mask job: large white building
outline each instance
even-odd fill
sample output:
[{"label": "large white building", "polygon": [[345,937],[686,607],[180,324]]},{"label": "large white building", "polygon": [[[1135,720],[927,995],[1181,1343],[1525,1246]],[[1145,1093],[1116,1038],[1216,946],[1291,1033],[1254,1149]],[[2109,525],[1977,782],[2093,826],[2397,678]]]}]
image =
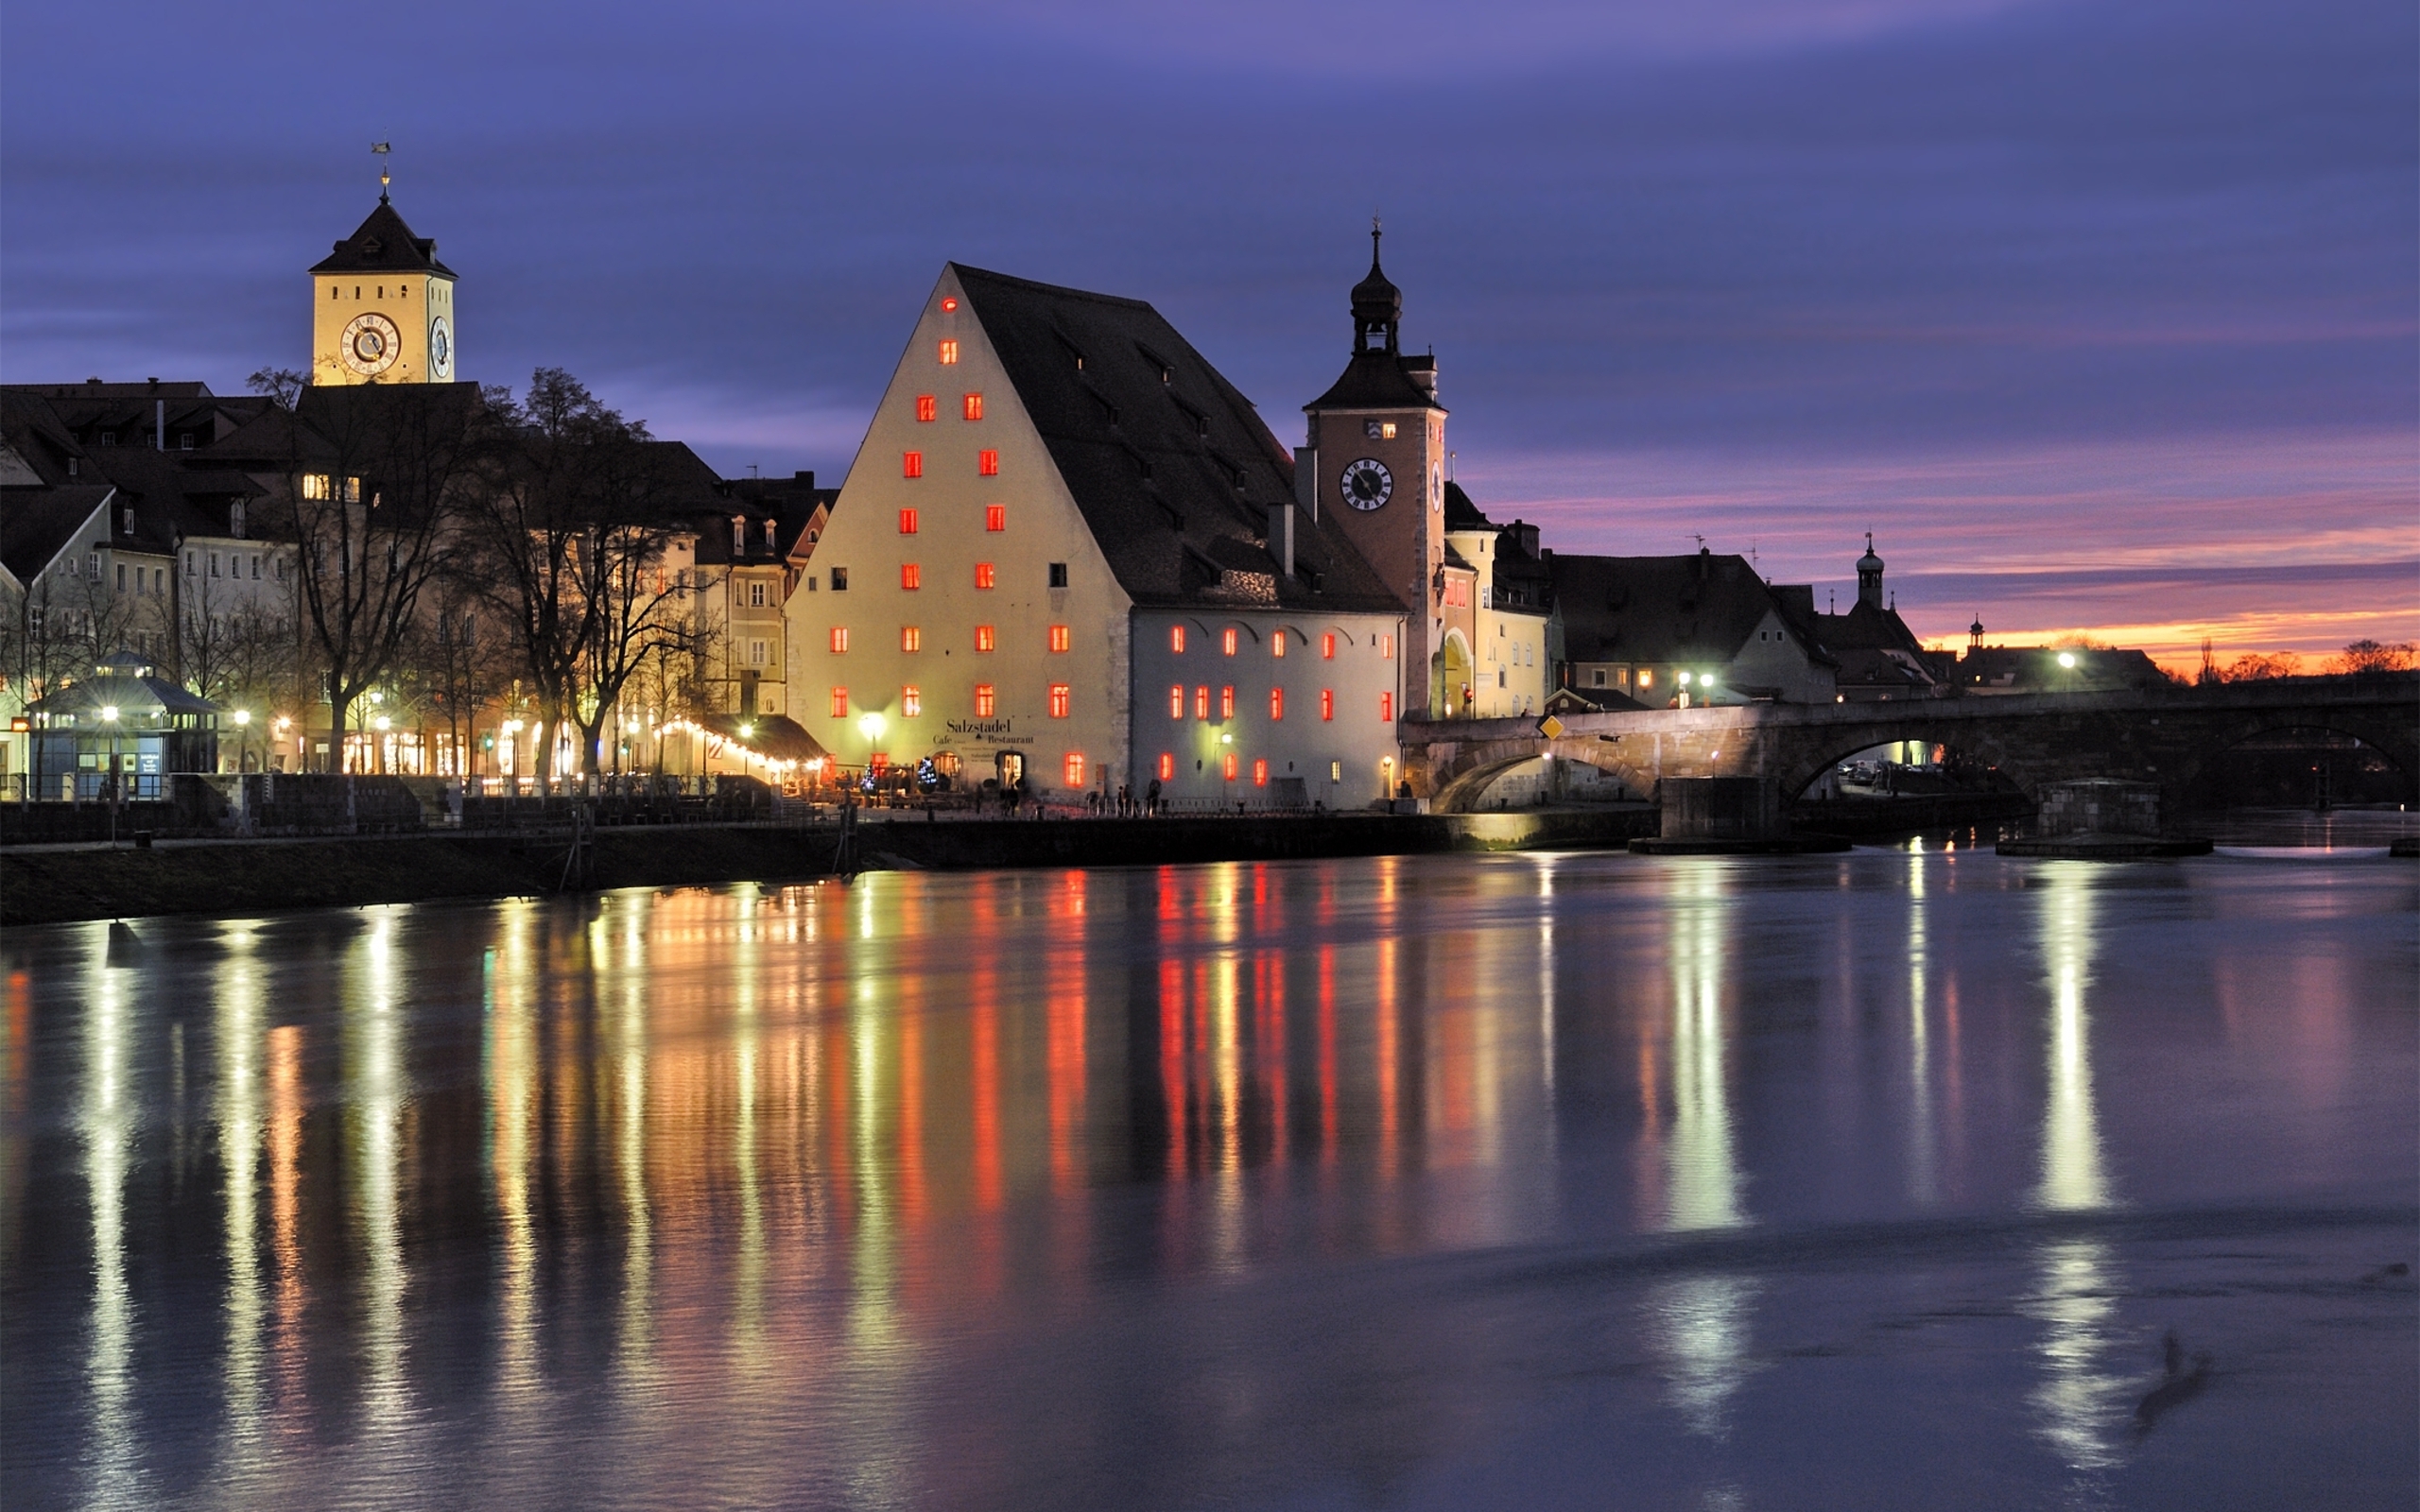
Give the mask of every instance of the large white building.
[{"label": "large white building", "polygon": [[961,782],[1017,782],[1060,795],[1158,782],[1179,808],[1309,802],[1358,807],[1392,793],[1404,691],[1405,605],[1359,554],[1319,490],[1297,490],[1292,460],[1247,400],[1147,303],[1028,282],[950,264],[932,290],[788,609],[792,713],[845,765],[907,764],[930,756]]}]

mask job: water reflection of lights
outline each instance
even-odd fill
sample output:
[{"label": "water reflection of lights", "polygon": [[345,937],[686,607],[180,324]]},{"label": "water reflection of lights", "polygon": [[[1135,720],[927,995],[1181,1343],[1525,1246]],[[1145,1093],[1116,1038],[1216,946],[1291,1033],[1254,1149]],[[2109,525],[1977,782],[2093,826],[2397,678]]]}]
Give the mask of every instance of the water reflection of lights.
[{"label": "water reflection of lights", "polygon": [[1932,1207],[1938,1199],[1935,1116],[1932,1100],[1927,978],[1930,967],[1926,868],[1927,860],[1919,849],[1908,856],[1909,917],[1906,933],[1909,963],[1909,1044],[1910,1104],[1908,1121],[1908,1185],[1910,1200],[1919,1207]]},{"label": "water reflection of lights", "polygon": [[[1730,962],[1728,873],[1720,863],[1685,865],[1674,868],[1669,958],[1673,1000],[1669,1054],[1672,1117],[1666,1138],[1666,1228],[1672,1231],[1720,1229],[1746,1226],[1725,1071],[1724,997]],[[1668,1392],[1673,1405],[1693,1431],[1717,1438],[1727,1433],[1727,1405],[1748,1375],[1753,1300],[1758,1288],[1752,1277],[1711,1274],[1680,1277],[1651,1288],[1648,1302],[1651,1332],[1666,1361]]]},{"label": "water reflection of lights", "polygon": [[[2114,1198],[2104,1171],[2094,1104],[2087,997],[2094,956],[2097,895],[2082,863],[2052,863],[2047,872],[2039,940],[2051,997],[2041,1174],[2033,1201],[2046,1211],[2083,1211],[2108,1207]],[[2044,1378],[2031,1395],[2045,1439],[2075,1469],[2100,1469],[2117,1463],[2116,1438],[2130,1383],[2115,1366],[2117,1304],[2110,1246],[2093,1237],[2048,1240],[2039,1249],[2037,1293],[2023,1309],[2045,1327],[2039,1345]]]},{"label": "water reflection of lights", "polygon": [[130,1075],[131,1019],[123,970],[97,966],[90,974],[91,1003],[83,1042],[84,1082],[79,1120],[92,1219],[94,1287],[86,1374],[92,1403],[93,1439],[88,1503],[98,1505],[138,1505],[147,1502],[132,1406],[135,1383],[133,1343],[137,1320],[126,1272],[124,1199],[137,1119]]},{"label": "water reflection of lights", "polygon": [[268,1304],[262,1279],[258,1204],[258,1167],[264,1135],[263,992],[250,932],[230,928],[221,938],[227,963],[214,975],[218,988],[214,1035],[219,1074],[216,1096],[220,1162],[224,1183],[224,1242],[228,1266],[224,1387],[229,1424],[230,1474],[243,1485],[261,1471],[264,1447],[264,1323]]},{"label": "water reflection of lights", "polygon": [[1725,895],[1725,873],[1715,866],[1680,868],[1674,899],[1670,966],[1673,995],[1671,1028],[1672,1122],[1667,1144],[1667,1228],[1674,1231],[1740,1227],[1749,1222],[1741,1207],[1741,1177],[1737,1163],[1725,1071],[1724,980],[1730,959],[1727,936],[1730,901]]}]

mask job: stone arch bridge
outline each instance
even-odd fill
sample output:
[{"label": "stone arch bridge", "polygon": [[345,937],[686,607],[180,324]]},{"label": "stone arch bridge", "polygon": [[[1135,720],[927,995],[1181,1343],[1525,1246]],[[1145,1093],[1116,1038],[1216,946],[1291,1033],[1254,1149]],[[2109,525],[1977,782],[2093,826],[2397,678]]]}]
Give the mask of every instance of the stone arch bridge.
[{"label": "stone arch bridge", "polygon": [[2176,804],[2212,757],[2248,739],[2277,730],[2314,728],[2355,737],[2382,752],[2409,781],[2420,781],[2420,672],[2374,677],[2290,679],[2187,688],[1829,704],[1756,703],[1689,710],[1589,713],[1561,717],[1562,732],[1548,739],[1536,718],[1404,722],[1401,729],[1406,778],[1442,812],[1473,812],[1497,779],[1541,757],[1583,763],[1615,779],[1635,795],[1651,798],[1664,777],[1769,776],[1777,780],[1786,801],[1794,799],[1835,765],[1857,751],[1901,740],[1945,746],[1996,767],[2032,798],[2046,782],[2104,776],[2159,783],[2166,804]]}]

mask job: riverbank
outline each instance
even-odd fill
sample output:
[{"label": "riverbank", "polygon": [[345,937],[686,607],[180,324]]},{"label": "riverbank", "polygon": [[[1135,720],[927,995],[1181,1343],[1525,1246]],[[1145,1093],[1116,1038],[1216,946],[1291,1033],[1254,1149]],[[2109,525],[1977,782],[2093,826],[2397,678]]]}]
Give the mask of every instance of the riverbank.
[{"label": "riverbank", "polygon": [[[176,844],[149,848],[0,850],[0,926],[169,914],[225,913],[519,896],[558,891],[566,876],[568,835],[429,835]],[[856,831],[860,869],[950,869],[1115,866],[1519,850],[1617,848],[1655,830],[1656,811],[1643,804],[1585,810],[1548,810],[1461,816],[1326,816],[927,822],[920,814],[870,815]],[[587,870],[593,889],[798,881],[830,875],[838,827],[825,824],[612,828],[595,833]]]}]

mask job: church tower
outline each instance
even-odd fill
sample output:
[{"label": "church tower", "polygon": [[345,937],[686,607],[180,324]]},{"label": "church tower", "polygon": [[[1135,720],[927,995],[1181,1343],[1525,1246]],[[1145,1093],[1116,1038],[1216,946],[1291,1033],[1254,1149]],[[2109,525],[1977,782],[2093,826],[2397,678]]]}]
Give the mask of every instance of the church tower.
[{"label": "church tower", "polygon": [[1296,457],[1298,502],[1320,517],[1332,513],[1355,545],[1400,600],[1407,612],[1404,671],[1406,710],[1435,713],[1445,631],[1444,429],[1447,412],[1436,400],[1436,370],[1433,356],[1405,356],[1400,350],[1401,293],[1383,274],[1379,256],[1380,228],[1373,221],[1373,267],[1350,294],[1355,340],[1347,367],[1332,387],[1306,406],[1306,442]]},{"label": "church tower", "polygon": [[311,268],[315,305],[311,379],[315,385],[451,383],[457,371],[453,271],[436,259],[436,241],[416,237],[392,206],[383,187],[378,205],[350,238],[335,243],[333,254]]}]

